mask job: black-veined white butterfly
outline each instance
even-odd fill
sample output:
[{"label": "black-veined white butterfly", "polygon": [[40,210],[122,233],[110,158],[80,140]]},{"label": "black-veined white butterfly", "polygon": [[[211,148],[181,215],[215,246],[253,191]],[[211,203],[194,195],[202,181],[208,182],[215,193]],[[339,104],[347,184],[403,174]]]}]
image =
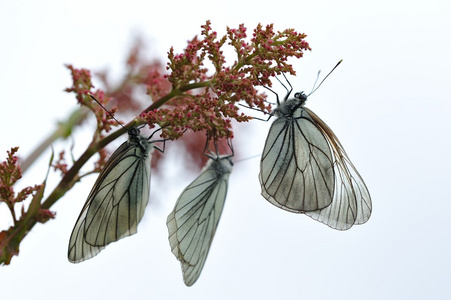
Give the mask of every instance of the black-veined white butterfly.
[{"label": "black-veined white butterfly", "polygon": [[150,190],[151,154],[153,148],[159,148],[152,145],[155,141],[150,140],[153,134],[148,138],[141,135],[139,128],[133,127],[128,130],[129,138],[111,156],[98,177],[85,203],[72,232],[69,243],[68,258],[70,262],[77,263],[91,258],[98,254],[106,245],[137,232],[137,226],[144,214],[148,202]]},{"label": "black-veined white butterfly", "polygon": [[262,154],[259,177],[262,190],[261,194],[271,203],[287,211],[298,213],[303,213],[335,229],[342,230],[347,230],[355,224],[364,224],[371,215],[372,205],[369,192],[362,178],[353,165],[335,134],[317,115],[304,106],[307,96],[303,93],[295,93],[294,98],[289,98],[292,88],[288,81],[290,88],[282,103],[277,96],[277,107],[271,114],[277,117],[270,128]]},{"label": "black-veined white butterfly", "polygon": [[193,285],[198,278],[202,270],[210,248],[223,208],[227,192],[229,176],[233,166],[232,155],[219,155],[215,153],[206,154],[210,159],[200,175],[190,184],[185,188],[177,200],[174,209],[169,215],[167,219],[167,224],[169,232],[169,240],[172,251],[181,264],[185,284],[189,286]]}]

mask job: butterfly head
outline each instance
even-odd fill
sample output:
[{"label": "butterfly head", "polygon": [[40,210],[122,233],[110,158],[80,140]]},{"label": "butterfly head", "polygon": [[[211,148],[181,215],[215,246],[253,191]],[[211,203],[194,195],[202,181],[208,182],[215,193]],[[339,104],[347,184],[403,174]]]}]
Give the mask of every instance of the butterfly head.
[{"label": "butterfly head", "polygon": [[135,127],[130,127],[132,128],[128,129],[128,132],[130,139],[135,139],[139,137],[140,133],[140,132],[139,128]]},{"label": "butterfly head", "polygon": [[300,101],[304,102],[301,104],[305,104],[304,103],[307,99],[308,96],[303,92],[298,92],[294,94],[294,98],[299,100]]},{"label": "butterfly head", "polygon": [[144,159],[147,155],[149,151],[149,144],[150,144],[146,137],[141,136],[140,133],[140,129],[137,127],[132,127],[128,130],[129,138],[129,143],[135,145],[139,148],[141,149],[142,155]]}]

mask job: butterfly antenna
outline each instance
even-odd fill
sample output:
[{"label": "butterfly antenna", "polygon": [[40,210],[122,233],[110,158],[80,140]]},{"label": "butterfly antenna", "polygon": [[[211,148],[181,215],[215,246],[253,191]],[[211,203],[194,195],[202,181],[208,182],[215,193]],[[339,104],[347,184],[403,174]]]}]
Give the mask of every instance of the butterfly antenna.
[{"label": "butterfly antenna", "polygon": [[248,160],[258,157],[261,157],[261,154],[257,154],[249,157],[239,159],[234,161],[234,163],[238,163]]},{"label": "butterfly antenna", "polygon": [[317,77],[313,86],[312,91],[307,95],[311,95],[314,91],[317,83],[318,82],[321,71],[320,69],[317,74]]},{"label": "butterfly antenna", "polygon": [[[343,60],[342,58],[333,68],[324,78],[317,87],[312,90],[308,96],[309,96],[317,90],[328,77],[341,63]],[[314,87],[316,85],[316,81],[317,82],[319,77],[320,71],[318,73],[317,81],[316,79]]]},{"label": "butterfly antenna", "polygon": [[125,129],[126,129],[110,112],[91,94],[89,93],[88,95],[108,113],[119,125]]}]

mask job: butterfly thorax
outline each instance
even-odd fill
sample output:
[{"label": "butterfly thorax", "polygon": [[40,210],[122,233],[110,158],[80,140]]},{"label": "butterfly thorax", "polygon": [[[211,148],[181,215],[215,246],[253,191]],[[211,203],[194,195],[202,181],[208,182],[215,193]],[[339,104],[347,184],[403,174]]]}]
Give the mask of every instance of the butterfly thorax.
[{"label": "butterfly thorax", "polygon": [[296,93],[294,98],[291,98],[279,104],[277,108],[274,111],[275,116],[280,117],[289,117],[287,118],[293,117],[294,114],[296,110],[304,105],[307,98],[305,94],[303,93]]},{"label": "butterfly thorax", "polygon": [[224,155],[214,156],[207,155],[210,159],[204,169],[211,169],[215,171],[218,177],[220,177],[227,173],[231,173],[233,166],[232,156],[228,155]]},{"label": "butterfly thorax", "polygon": [[231,173],[233,166],[233,164],[232,157],[229,155],[225,156],[220,156],[218,157],[218,161],[221,160],[222,162],[217,164],[217,169],[218,173],[224,174],[227,173]]}]

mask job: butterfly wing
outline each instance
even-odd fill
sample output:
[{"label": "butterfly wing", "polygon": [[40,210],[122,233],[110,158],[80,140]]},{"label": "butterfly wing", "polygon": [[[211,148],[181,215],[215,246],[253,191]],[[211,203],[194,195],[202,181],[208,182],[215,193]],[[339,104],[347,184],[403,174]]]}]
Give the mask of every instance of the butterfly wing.
[{"label": "butterfly wing", "polygon": [[329,206],[334,194],[334,180],[333,157],[326,138],[303,107],[298,107],[291,116],[282,115],[273,122],[269,131],[264,148],[261,161],[259,178],[262,189],[262,196],[278,207],[291,212],[300,213],[317,210]]},{"label": "butterfly wing", "polygon": [[[141,144],[128,141],[123,143],[112,155],[99,176],[90,194],[76,223],[70,239],[68,256],[71,262],[81,262],[98,254],[105,246],[126,236],[136,233],[137,225],[142,218],[149,199],[150,185],[150,146],[146,138],[139,136]],[[139,147],[142,143],[145,147]]]},{"label": "butterfly wing", "polygon": [[202,173],[187,187],[184,190],[177,200],[175,207],[168,217],[167,222],[169,233],[169,239],[172,251],[177,258],[181,263],[185,283],[188,287],[196,282],[202,270],[209,251],[223,208],[227,192],[228,181],[232,166],[230,157],[218,157],[215,159],[211,159]]},{"label": "butterfly wing", "polygon": [[70,238],[69,245],[68,258],[70,262],[74,263],[78,263],[93,257],[97,255],[104,247],[97,246],[93,246],[89,244],[85,241],[85,232],[84,232],[86,217],[87,207],[88,209],[90,203],[86,202],[76,223],[73,230]]},{"label": "butterfly wing", "polygon": [[335,188],[334,197],[331,205],[322,209],[314,211],[306,212],[307,215],[335,229],[342,230],[350,229],[355,223],[356,225],[365,223],[370,217],[372,209],[372,205],[369,192],[362,178],[350,160],[341,144],[336,136],[326,123],[310,110],[306,108],[305,109],[323,133],[332,149],[333,155],[333,164],[336,176],[335,179]]}]

